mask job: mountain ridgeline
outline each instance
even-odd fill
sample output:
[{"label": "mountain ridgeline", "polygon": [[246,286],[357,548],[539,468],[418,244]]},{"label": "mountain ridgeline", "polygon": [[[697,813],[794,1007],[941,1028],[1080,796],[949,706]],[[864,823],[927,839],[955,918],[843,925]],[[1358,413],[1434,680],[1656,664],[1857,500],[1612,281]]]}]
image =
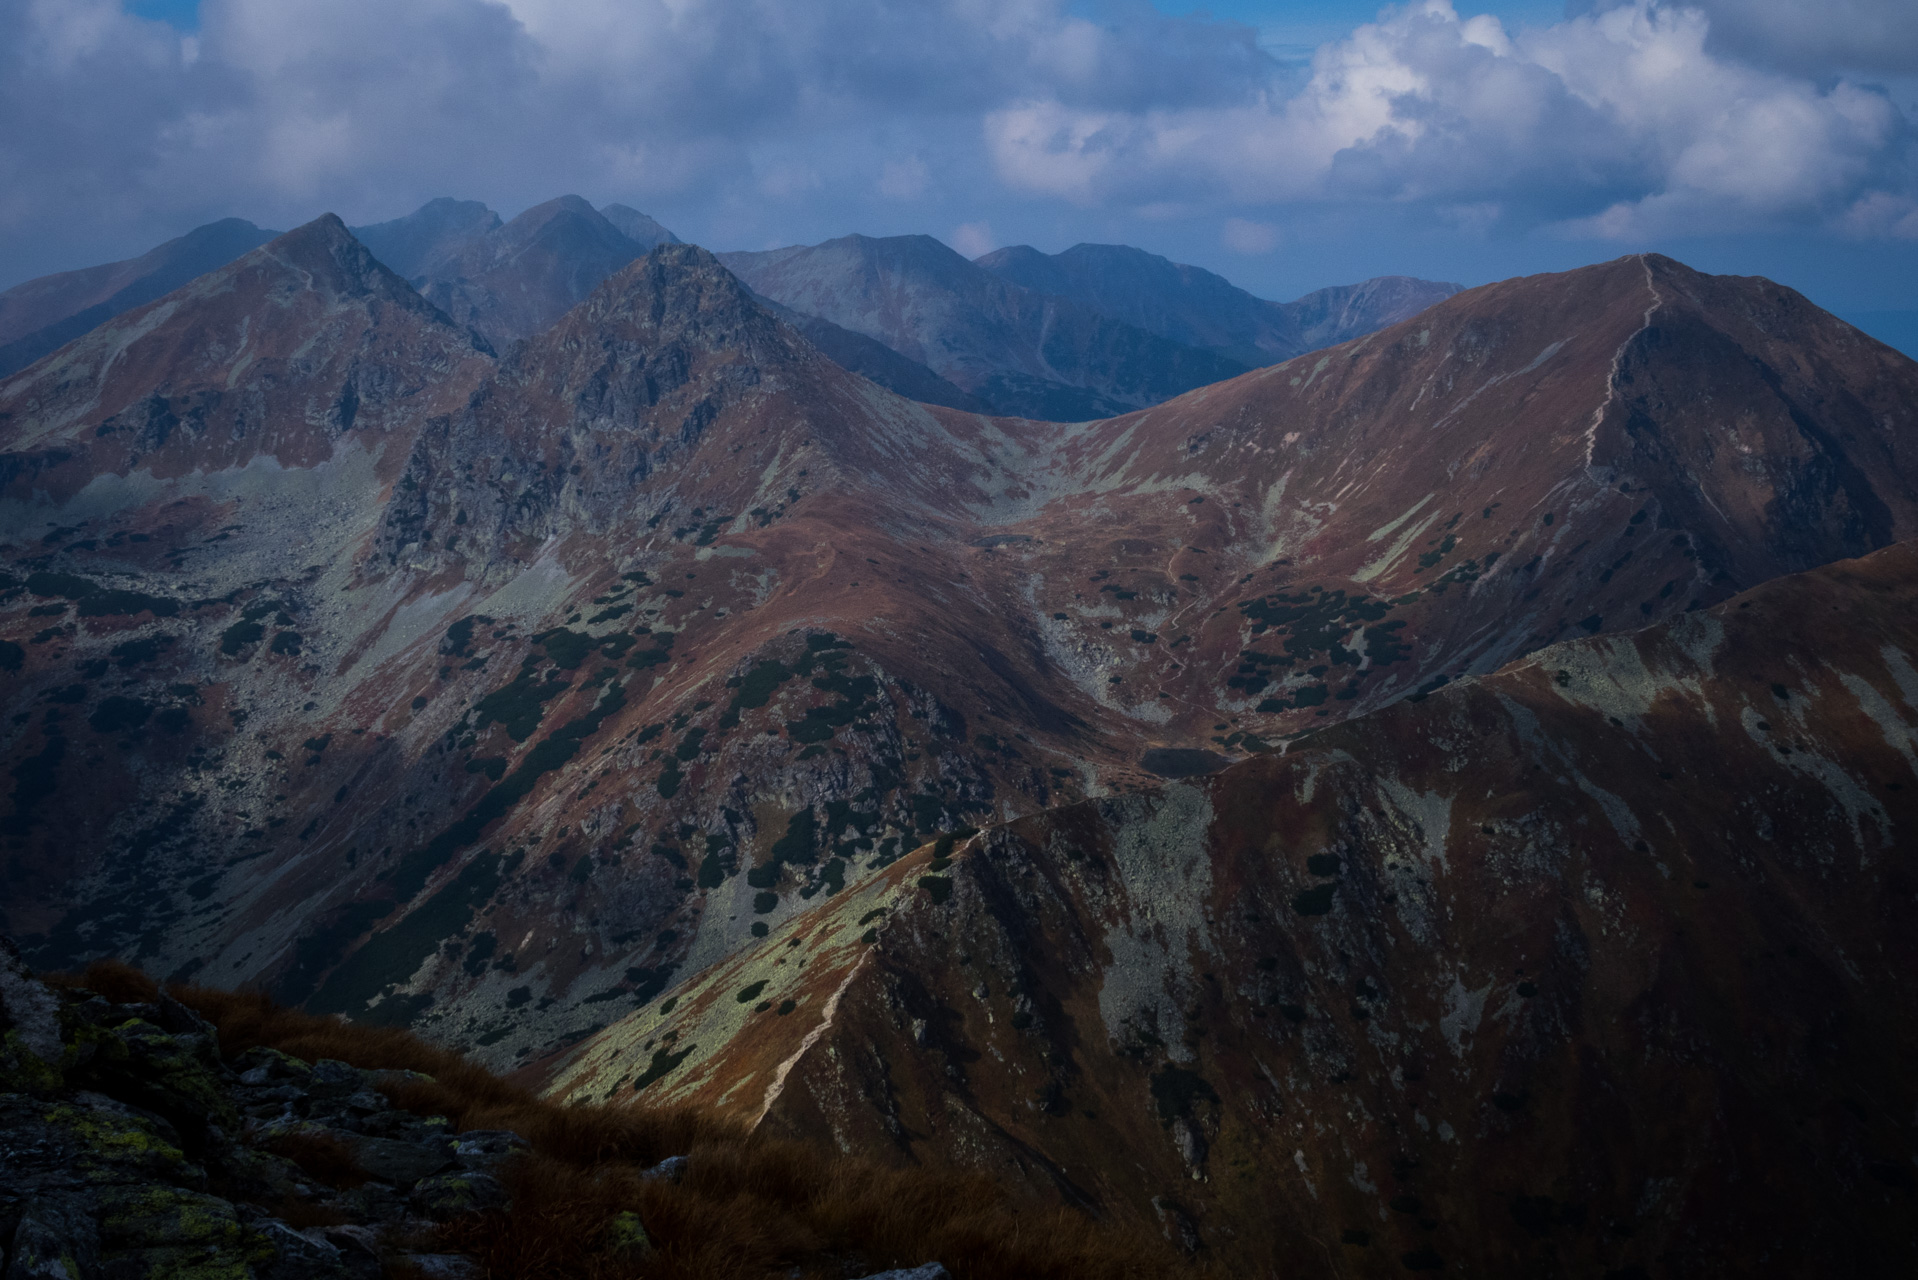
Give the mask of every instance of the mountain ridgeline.
[{"label": "mountain ridgeline", "polygon": [[[1204,1262],[1317,1273],[1800,1270],[1821,1259],[1875,1272],[1909,1264],[1915,1018],[1904,988],[1918,742],[1918,366],[1766,279],[1708,276],[1652,254],[1462,291],[1383,328],[1172,396],[1151,342],[1198,354],[1212,283],[1182,274],[1191,305],[1133,312],[1178,340],[913,241],[856,241],[740,258],[667,241],[587,277],[649,230],[637,216],[561,200],[507,223],[451,201],[359,237],[324,217],[103,324],[0,383],[0,668],[6,669],[1,926],[42,969],[109,955],[213,987],[261,986],[311,1011],[410,1028],[569,1098],[643,1107],[690,1101],[771,1133],[970,1170],[1152,1230]],[[1271,342],[1417,300],[1409,285],[1263,315]],[[1115,309],[1127,258],[1075,251],[1027,268]],[[1077,421],[987,414],[1007,389],[1128,411]],[[953,405],[910,400],[844,364],[913,359]],[[1023,366],[1022,324],[1058,339]]]}]

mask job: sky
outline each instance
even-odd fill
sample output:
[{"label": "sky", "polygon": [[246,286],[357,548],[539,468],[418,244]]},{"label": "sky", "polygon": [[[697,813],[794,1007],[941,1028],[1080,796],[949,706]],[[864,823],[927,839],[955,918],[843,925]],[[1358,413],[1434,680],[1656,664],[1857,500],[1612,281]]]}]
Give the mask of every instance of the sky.
[{"label": "sky", "polygon": [[720,250],[812,242],[844,234],[932,233],[970,256],[1016,242],[1055,252],[1081,241],[1128,243],[1209,268],[1268,298],[1394,272],[1471,284],[1657,249],[1709,271],[1770,275],[1844,315],[1918,310],[1918,10],[1910,0],[1417,0],[1388,7],[1356,0],[684,0],[0,0],[0,284],[129,255],[220,216],[286,229],[329,210],[356,224],[396,217],[439,195],[484,200],[506,216],[564,192],[649,211],[686,239]]}]

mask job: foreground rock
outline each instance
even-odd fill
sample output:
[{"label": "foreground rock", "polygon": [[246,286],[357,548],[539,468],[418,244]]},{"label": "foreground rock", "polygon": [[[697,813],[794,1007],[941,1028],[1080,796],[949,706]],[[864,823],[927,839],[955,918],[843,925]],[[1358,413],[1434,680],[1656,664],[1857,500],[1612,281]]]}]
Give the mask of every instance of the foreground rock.
[{"label": "foreground rock", "polygon": [[372,1280],[398,1264],[438,1277],[476,1273],[470,1260],[431,1252],[436,1223],[508,1203],[494,1171],[525,1144],[513,1133],[451,1133],[445,1119],[395,1110],[379,1088],[406,1073],[371,1073],[329,1059],[310,1064],[263,1047],[223,1062],[213,1027],[170,996],[153,1003],[116,1004],[84,989],[51,990],[28,974],[7,940],[0,938],[0,1270],[11,1280],[173,1280]]}]

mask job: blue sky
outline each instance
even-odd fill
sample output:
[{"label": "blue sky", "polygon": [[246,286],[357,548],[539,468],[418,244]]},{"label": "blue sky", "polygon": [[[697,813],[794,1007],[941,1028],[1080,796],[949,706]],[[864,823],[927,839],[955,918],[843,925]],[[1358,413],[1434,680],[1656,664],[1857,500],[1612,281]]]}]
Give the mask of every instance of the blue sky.
[{"label": "blue sky", "polygon": [[815,241],[848,232],[931,232],[969,253],[1015,242],[1055,251],[1082,240],[1125,242],[1210,268],[1267,297],[1393,272],[1474,283],[1657,248],[1708,270],[1771,275],[1841,313],[1918,309],[1918,7],[1907,0],[1457,0],[1180,3],[1173,0],[370,0],[0,0],[0,283],[130,254],[220,215],[286,228],[331,209],[355,223],[397,216],[440,194],[485,200],[506,215],[564,191],[647,209],[685,237],[720,249]]}]

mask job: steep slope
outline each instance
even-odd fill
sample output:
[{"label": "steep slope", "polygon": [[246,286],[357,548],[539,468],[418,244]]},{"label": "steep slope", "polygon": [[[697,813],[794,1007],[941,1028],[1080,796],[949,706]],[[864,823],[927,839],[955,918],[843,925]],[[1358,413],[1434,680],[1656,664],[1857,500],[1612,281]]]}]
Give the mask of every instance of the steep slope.
[{"label": "steep slope", "polygon": [[114,316],[163,296],[198,276],[218,268],[278,235],[243,220],[232,218],[201,226],[136,258],[32,280],[0,293],[0,379],[16,372]]},{"label": "steep slope", "polygon": [[1003,527],[1004,587],[1030,597],[1051,651],[1085,689],[1163,732],[1169,747],[1214,730],[1214,746],[1266,742],[1503,664],[1552,640],[1664,619],[1761,581],[1918,535],[1918,366],[1767,280],[1704,276],[1656,255],[1473,289],[1383,332],[1073,432],[1050,461],[1069,480],[1037,479],[1063,496]]},{"label": "steep slope", "polygon": [[457,403],[491,362],[441,315],[369,254],[332,215],[327,215],[152,303],[116,318],[0,385],[0,441],[7,453],[0,488],[11,501],[6,526],[19,531],[32,526],[39,506],[69,507],[76,495],[89,490],[88,515],[143,497],[143,483],[248,470],[269,459],[280,468],[310,468],[334,458],[344,443],[377,453],[391,436],[402,441],[388,463],[399,461],[425,417]]},{"label": "steep slope", "polygon": [[873,238],[853,235],[812,247],[721,255],[721,260],[753,289],[779,303],[879,341],[1009,415],[1057,421],[1083,420],[1152,403],[1241,371],[1246,366],[1213,353],[1194,350],[1109,318],[1083,304],[1045,295],[1002,280],[928,236]]},{"label": "steep slope", "polygon": [[976,260],[977,265],[1025,288],[1078,301],[1109,317],[1184,345],[1215,351],[1250,368],[1268,365],[1312,350],[1356,338],[1401,321],[1459,291],[1459,286],[1402,277],[1386,277],[1313,293],[1286,305],[1258,298],[1213,273],[1127,246],[1080,244],[1053,256],[1024,245],[999,249]]},{"label": "steep slope", "polygon": [[[1918,368],[1768,282],[1702,277],[1664,259],[1635,259],[1468,292],[1395,329],[1106,422],[1009,421],[910,403],[829,362],[701,249],[665,245],[619,271],[557,324],[511,350],[492,377],[427,397],[362,472],[257,460],[250,471],[312,498],[228,516],[229,473],[66,475],[8,497],[0,660],[19,661],[4,742],[21,879],[3,921],[48,966],[113,951],[222,984],[263,983],[312,1007],[404,1022],[512,1065],[667,998],[674,982],[745,951],[820,898],[866,893],[904,853],[937,834],[1201,772],[1503,664],[1561,638],[1669,620],[1764,579],[1915,534],[1911,437]],[[165,587],[116,578],[134,549],[179,576]],[[104,612],[126,590],[175,613]],[[300,346],[321,366],[335,339]]]},{"label": "steep slope", "polygon": [[557,1073],[557,1098],[711,1105],[776,1132],[1024,1181],[1165,1232],[1231,1269],[1372,1276],[1441,1269],[1477,1274],[1901,1274],[1918,1261],[1910,1229],[1918,1001],[1905,978],[1918,958],[1906,919],[1918,890],[1918,544],[1771,583],[1712,609],[1634,633],[1558,644],[1502,671],[1341,725],[1202,782],[1058,809],[913,855],[588,1042]]},{"label": "steep slope", "polygon": [[1434,304],[1461,291],[1460,286],[1404,276],[1383,276],[1346,286],[1336,286],[1309,293],[1290,303],[1280,304],[1296,326],[1305,350],[1313,350],[1355,339],[1415,316]]},{"label": "steep slope", "polygon": [[647,251],[664,244],[681,244],[680,239],[654,218],[626,205],[615,203],[600,207],[599,213],[622,234]]},{"label": "steep slope", "polygon": [[992,407],[943,378],[924,365],[903,356],[878,340],[842,327],[820,317],[801,312],[755,294],[756,300],[798,331],[817,349],[840,367],[860,375],[905,398],[928,404],[988,415]]}]

